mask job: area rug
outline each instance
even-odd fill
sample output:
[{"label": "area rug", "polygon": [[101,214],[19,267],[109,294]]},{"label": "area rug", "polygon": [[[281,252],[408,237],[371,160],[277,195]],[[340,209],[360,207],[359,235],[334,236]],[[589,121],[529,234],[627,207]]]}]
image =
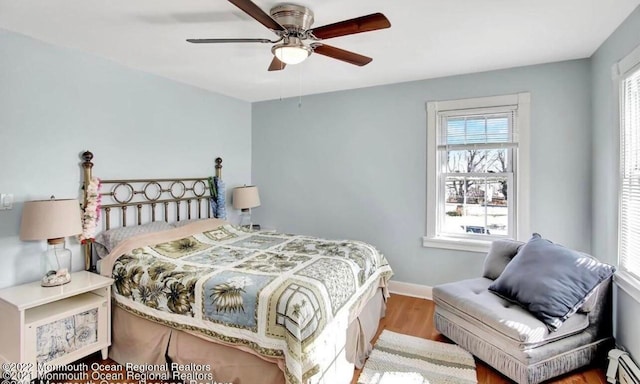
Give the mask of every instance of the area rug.
[{"label": "area rug", "polygon": [[439,342],[383,330],[372,351],[358,379],[358,384],[473,384],[477,382],[475,362],[471,354],[456,345]]}]

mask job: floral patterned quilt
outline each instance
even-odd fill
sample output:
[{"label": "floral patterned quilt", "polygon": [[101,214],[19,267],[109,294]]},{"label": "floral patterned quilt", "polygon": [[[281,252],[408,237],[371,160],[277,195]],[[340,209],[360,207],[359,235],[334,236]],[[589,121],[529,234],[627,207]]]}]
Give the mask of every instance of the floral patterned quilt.
[{"label": "floral patterned quilt", "polygon": [[185,227],[163,232],[165,239],[157,236],[147,239],[148,246],[134,240],[129,246],[118,247],[109,255],[111,275],[115,279],[114,293],[117,305],[133,313],[177,328],[199,333],[227,344],[242,345],[268,357],[284,357],[286,379],[292,383],[308,383],[321,376],[344,345],[347,326],[379,287],[385,287],[393,272],[385,259],[373,246],[357,241],[335,241],[296,235],[245,231],[225,223],[192,233]]}]

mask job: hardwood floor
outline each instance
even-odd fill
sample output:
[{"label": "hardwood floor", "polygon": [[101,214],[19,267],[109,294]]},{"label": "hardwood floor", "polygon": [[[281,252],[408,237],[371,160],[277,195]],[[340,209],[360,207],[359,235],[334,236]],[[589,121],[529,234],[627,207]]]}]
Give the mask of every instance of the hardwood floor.
[{"label": "hardwood floor", "polygon": [[[386,317],[381,320],[376,339],[383,329],[433,340],[445,342],[451,342],[436,331],[433,320],[434,306],[433,301],[398,295],[392,295],[387,304]],[[588,368],[558,378],[547,382],[557,384],[607,384],[603,369],[597,368]],[[496,384],[511,383],[513,382],[476,358],[478,384]],[[357,369],[351,384],[356,384],[359,371]]]},{"label": "hardwood floor", "polygon": [[[433,323],[434,306],[432,301],[428,300],[398,295],[392,295],[387,304],[386,317],[381,321],[376,340],[383,329],[438,341],[450,342],[437,332]],[[586,368],[548,382],[546,383],[563,384],[606,384],[604,370],[600,368]],[[499,384],[512,383],[510,380],[480,361],[476,359],[478,384]],[[95,363],[100,363],[104,368],[104,374],[117,363],[109,359],[102,361],[98,353],[82,361],[90,367]],[[351,384],[356,384],[360,371],[356,370]],[[126,380],[119,379],[118,383],[138,383],[137,380]],[[116,375],[116,377],[126,378],[126,372],[121,371],[121,375]],[[103,380],[101,384],[114,383],[117,381]],[[147,381],[148,384],[152,384],[154,381]]]}]

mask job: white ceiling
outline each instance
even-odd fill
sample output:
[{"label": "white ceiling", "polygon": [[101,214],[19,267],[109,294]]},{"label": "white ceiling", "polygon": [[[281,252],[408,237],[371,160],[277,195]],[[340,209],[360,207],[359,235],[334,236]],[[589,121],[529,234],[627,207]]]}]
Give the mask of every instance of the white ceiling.
[{"label": "white ceiling", "polygon": [[[55,45],[72,48],[104,57],[129,67],[248,101],[256,101],[498,69],[533,64],[589,57],[638,5],[640,0],[358,0],[293,1],[314,10],[315,27],[376,12],[383,12],[393,25],[388,29],[326,40],[328,44],[375,58],[366,67],[358,67],[316,54],[301,64],[276,72],[268,72],[267,68],[272,58],[269,44],[188,44],[186,38],[248,37],[275,38],[273,33],[225,0],[0,0],[0,28],[20,33]],[[266,12],[281,0],[253,0]]]}]

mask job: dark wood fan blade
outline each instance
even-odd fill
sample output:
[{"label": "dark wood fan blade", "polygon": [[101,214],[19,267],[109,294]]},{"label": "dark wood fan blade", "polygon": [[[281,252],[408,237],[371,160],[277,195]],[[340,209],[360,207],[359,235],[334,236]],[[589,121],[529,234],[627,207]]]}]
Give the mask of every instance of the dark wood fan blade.
[{"label": "dark wood fan blade", "polygon": [[254,38],[213,38],[209,39],[207,38],[205,39],[186,39],[187,42],[199,44],[200,43],[272,43],[274,42],[268,39]]},{"label": "dark wood fan blade", "polygon": [[274,30],[284,31],[286,29],[281,25],[254,3],[250,0],[227,0],[250,16],[268,28]]},{"label": "dark wood fan blade", "polygon": [[363,66],[371,62],[373,59],[369,57],[345,50],[331,46],[323,44],[314,44],[313,47],[314,52],[322,55],[346,62],[354,65]]},{"label": "dark wood fan blade", "polygon": [[326,39],[353,34],[389,28],[391,25],[388,19],[381,13],[376,13],[327,25],[312,29],[312,34],[319,39]]},{"label": "dark wood fan blade", "polygon": [[268,69],[268,71],[274,71],[281,70],[285,68],[286,64],[281,61],[276,57],[274,56],[272,61]]}]

